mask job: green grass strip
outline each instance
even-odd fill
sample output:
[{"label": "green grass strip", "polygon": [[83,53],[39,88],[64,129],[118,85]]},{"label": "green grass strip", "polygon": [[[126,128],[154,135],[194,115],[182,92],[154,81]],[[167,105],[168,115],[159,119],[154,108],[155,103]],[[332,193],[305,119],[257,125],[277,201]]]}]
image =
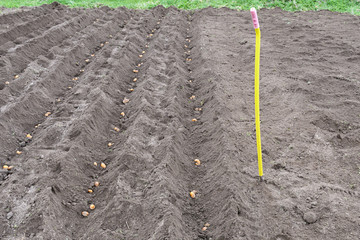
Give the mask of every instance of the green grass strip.
[{"label": "green grass strip", "polygon": [[[183,9],[195,9],[204,8],[210,6],[218,8],[219,7],[226,7],[234,9],[248,10],[252,7],[261,8],[270,8],[279,7],[284,10],[293,11],[298,11],[319,10],[326,9],[332,11],[350,13],[356,15],[360,15],[360,0],[58,0],[59,3],[72,7],[82,7],[91,8],[105,6],[116,8],[117,7],[124,6],[128,8],[141,9],[149,9],[161,4],[165,7],[174,6]],[[44,4],[48,4],[53,2],[53,0],[0,0],[0,6],[10,8],[14,8],[24,6],[38,6]]]}]

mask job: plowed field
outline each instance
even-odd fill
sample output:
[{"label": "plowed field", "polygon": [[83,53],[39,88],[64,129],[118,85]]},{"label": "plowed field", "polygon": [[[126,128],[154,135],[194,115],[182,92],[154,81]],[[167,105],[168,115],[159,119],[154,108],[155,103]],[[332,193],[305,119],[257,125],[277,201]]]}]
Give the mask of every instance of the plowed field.
[{"label": "plowed field", "polygon": [[[0,16],[0,164],[12,167],[0,171],[0,239],[210,239],[214,240],[249,239],[289,240],[294,239],[357,239],[360,235],[360,17],[326,11],[312,12],[285,12],[279,9],[258,11],[262,34],[260,94],[261,120],[265,181],[258,181],[253,98],[255,35],[249,11],[210,8],[190,11],[159,7],[149,10],[131,10],[123,8],[73,9],[55,4],[9,11]],[[195,198],[189,197],[192,190],[196,191]],[[195,165],[194,159],[200,159],[200,165]],[[84,210],[89,216],[81,216]]]}]

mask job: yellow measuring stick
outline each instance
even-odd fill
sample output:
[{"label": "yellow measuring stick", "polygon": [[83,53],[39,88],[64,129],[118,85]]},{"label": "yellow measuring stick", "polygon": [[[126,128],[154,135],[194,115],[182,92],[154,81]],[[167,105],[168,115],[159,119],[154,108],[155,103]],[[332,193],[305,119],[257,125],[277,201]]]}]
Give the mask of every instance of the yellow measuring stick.
[{"label": "yellow measuring stick", "polygon": [[255,113],[256,135],[257,148],[258,162],[258,167],[260,180],[262,180],[263,176],[262,154],[261,145],[260,123],[260,112],[259,85],[259,80],[260,58],[260,43],[261,35],[259,23],[256,10],[255,8],[251,8],[250,12],[251,12],[254,27],[256,35],[255,59],[255,82],[254,86],[255,94]]}]

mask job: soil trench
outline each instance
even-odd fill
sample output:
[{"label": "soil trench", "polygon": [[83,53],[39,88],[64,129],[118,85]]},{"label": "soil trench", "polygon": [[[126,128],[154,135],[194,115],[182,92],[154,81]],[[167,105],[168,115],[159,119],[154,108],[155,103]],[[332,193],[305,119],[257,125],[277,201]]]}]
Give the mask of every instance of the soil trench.
[{"label": "soil trench", "polygon": [[359,76],[360,46],[359,39],[360,17],[326,11],[289,13],[276,9],[259,11],[262,38],[260,94],[262,139],[265,181],[258,182],[253,99],[254,44],[255,36],[249,12],[232,10],[225,8],[188,11],[158,6],[150,10],[131,10],[123,8],[73,9],[55,3],[38,7],[26,8],[0,15],[0,166],[7,166],[0,171],[0,239],[206,239],[210,240],[251,239],[289,240],[296,239],[356,239],[360,234],[360,190],[359,129],[360,105]]}]

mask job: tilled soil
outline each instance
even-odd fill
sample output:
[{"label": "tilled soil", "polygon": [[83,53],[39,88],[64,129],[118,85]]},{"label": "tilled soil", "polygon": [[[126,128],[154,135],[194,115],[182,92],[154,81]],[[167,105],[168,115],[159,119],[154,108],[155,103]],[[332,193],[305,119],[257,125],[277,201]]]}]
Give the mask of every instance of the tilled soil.
[{"label": "tilled soil", "polygon": [[[0,17],[0,165],[12,166],[12,170],[0,170],[0,239],[9,239],[266,239],[279,240],[302,239],[357,239],[360,235],[360,84],[360,17],[326,11],[290,13],[277,9],[258,11],[262,33],[261,66],[261,120],[265,181],[258,181],[254,117],[253,84],[255,35],[249,11],[210,8],[194,11],[186,11],[158,6],[151,10],[131,10],[123,8],[72,9],[56,4],[7,12]],[[201,165],[195,165],[194,159],[200,159]],[[188,193],[197,190],[194,199]],[[81,216],[83,211],[90,213],[87,217]],[[95,204],[95,209],[89,209],[90,204]],[[104,162],[107,168],[99,167]]]}]

